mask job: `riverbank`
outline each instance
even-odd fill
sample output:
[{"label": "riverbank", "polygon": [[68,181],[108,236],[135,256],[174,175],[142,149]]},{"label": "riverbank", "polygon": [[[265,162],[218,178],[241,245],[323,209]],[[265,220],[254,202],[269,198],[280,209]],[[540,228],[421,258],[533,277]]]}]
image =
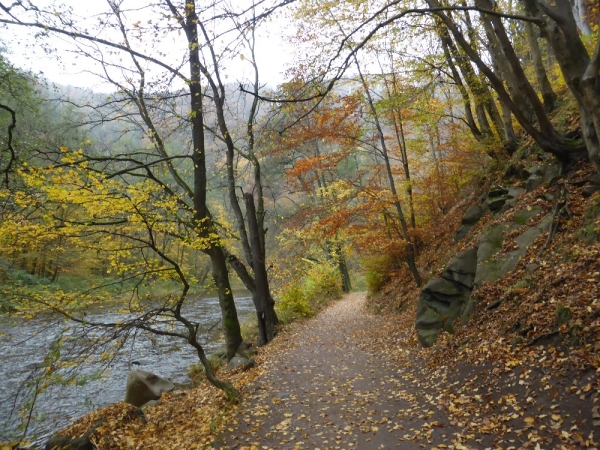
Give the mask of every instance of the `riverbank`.
[{"label": "riverbank", "polygon": [[516,364],[496,366],[493,356],[485,368],[449,361],[436,365],[436,349],[420,349],[414,327],[415,304],[408,304],[402,312],[378,315],[368,312],[364,293],[353,293],[334,303],[312,319],[292,325],[283,330],[269,346],[259,349],[256,367],[246,372],[218,373],[243,392],[244,400],[240,405],[227,404],[222,393],[205,383],[194,389],[167,394],[158,405],[145,411],[145,421],[132,412],[133,408],[120,403],[87,415],[65,431],[70,436],[82,435],[102,417],[107,421],[92,437],[99,448],[190,449],[210,448],[255,450],[259,449],[438,448],[460,449],[541,448],[573,449],[597,447],[594,415],[597,400],[594,374],[574,374],[571,378]]},{"label": "riverbank", "polygon": [[[60,318],[38,317],[31,319],[7,316],[1,316],[0,327],[2,331],[0,376],[4,380],[0,385],[0,448],[3,442],[17,441],[23,434],[18,428],[28,417],[28,402],[36,395],[34,409],[24,442],[32,442],[39,447],[54,433],[94,410],[123,400],[128,373],[133,366],[153,372],[178,384],[189,384],[188,368],[199,361],[196,351],[181,339],[165,336],[150,336],[142,331],[129,335],[127,342],[122,342],[120,350],[111,355],[112,347],[104,348],[91,354],[85,352],[92,340],[102,336],[103,330],[78,325]],[[204,329],[214,328],[210,333],[205,333],[203,343],[207,352],[212,353],[221,351],[223,347],[222,336],[216,324],[220,321],[221,316],[217,297],[197,298],[189,305],[188,315]],[[107,309],[91,311],[86,315],[90,321],[107,322],[121,320],[126,316],[115,308]],[[252,319],[255,315],[252,298],[243,292],[235,298],[241,319]],[[44,369],[51,364],[47,358],[56,342],[62,336],[62,343],[59,356],[64,363],[54,364],[56,377],[48,377]],[[40,383],[49,383],[36,391],[35,380],[41,376],[47,376]],[[102,350],[107,352],[103,357]],[[21,409],[27,413],[21,414]]]}]

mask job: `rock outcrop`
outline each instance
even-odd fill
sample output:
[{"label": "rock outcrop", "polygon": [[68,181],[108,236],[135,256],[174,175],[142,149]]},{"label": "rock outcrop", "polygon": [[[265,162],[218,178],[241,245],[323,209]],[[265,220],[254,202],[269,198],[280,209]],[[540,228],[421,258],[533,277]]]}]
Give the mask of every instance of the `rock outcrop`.
[{"label": "rock outcrop", "polygon": [[488,210],[484,205],[480,205],[476,204],[468,207],[461,221],[461,224],[454,236],[454,242],[458,242],[466,237],[471,230],[477,223],[485,214]]},{"label": "rock outcrop", "polygon": [[[513,239],[515,249],[499,256],[495,257],[500,251],[504,242],[504,234],[509,232],[517,228],[518,224],[507,224],[494,226],[480,237],[477,258],[477,271],[474,283],[477,285],[487,281],[495,281],[501,279],[514,269],[527,250],[543,232],[548,230],[552,222],[552,214],[547,214],[538,225],[528,228],[523,232]],[[541,211],[541,209],[533,209],[529,211],[525,210],[516,214],[514,218],[521,217],[527,217],[526,213],[535,215]]]},{"label": "rock outcrop", "polygon": [[476,272],[477,260],[477,248],[470,248],[456,257],[449,263],[441,277],[430,281],[423,289],[418,301],[416,327],[419,340],[423,346],[431,346],[436,340],[442,330],[453,332],[453,322],[460,317],[470,296]]},{"label": "rock outcrop", "polygon": [[[527,250],[552,224],[552,214],[546,214],[536,226],[525,227],[523,231],[511,240],[510,251],[502,253],[506,235],[527,225],[527,223],[542,212],[542,207],[533,207],[516,211],[512,222],[495,225],[480,235],[477,247],[470,248],[456,257],[448,264],[441,277],[429,281],[421,292],[417,308],[416,327],[418,339],[423,346],[432,346],[442,331],[454,332],[454,324],[459,318],[462,324],[467,323],[472,314],[477,300],[471,296],[471,291],[482,283],[501,279],[514,269]],[[491,211],[514,207],[513,201],[524,191],[511,188],[497,188],[487,196],[486,202]],[[478,217],[480,210],[473,209],[467,217]]]}]

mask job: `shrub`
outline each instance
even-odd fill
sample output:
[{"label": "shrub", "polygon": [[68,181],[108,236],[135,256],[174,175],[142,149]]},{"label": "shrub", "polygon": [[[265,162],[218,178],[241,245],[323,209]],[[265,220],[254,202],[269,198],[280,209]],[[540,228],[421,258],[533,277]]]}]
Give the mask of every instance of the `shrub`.
[{"label": "shrub", "polygon": [[373,295],[380,291],[389,278],[389,274],[391,267],[391,259],[389,255],[382,255],[380,256],[373,256],[362,261],[362,265],[366,271],[365,278],[366,287],[369,295]]},{"label": "shrub", "polygon": [[300,317],[310,317],[315,313],[310,307],[303,289],[298,283],[291,283],[283,292],[280,300],[277,305],[277,311],[279,319],[284,323],[288,323]]},{"label": "shrub", "polygon": [[241,321],[240,324],[241,333],[244,341],[253,342],[257,340],[258,336],[258,331],[257,320],[255,316],[253,316]]},{"label": "shrub", "polygon": [[280,299],[276,305],[278,317],[282,323],[288,323],[300,318],[310,317],[318,310],[329,303],[330,301],[341,297],[342,293],[342,288],[340,275],[336,266],[328,263],[321,263],[310,268],[307,272],[303,280],[293,282],[286,287],[280,295]]},{"label": "shrub", "polygon": [[305,281],[305,293],[309,304],[322,305],[327,303],[331,300],[336,299],[341,297],[343,292],[341,282],[341,278],[338,269],[333,264],[323,263],[318,265],[314,265],[307,273]]},{"label": "shrub", "polygon": [[34,275],[32,275],[25,271],[17,269],[12,269],[14,270],[9,270],[6,274],[11,283],[18,286],[36,286],[47,285],[50,281],[44,278],[39,278]]}]

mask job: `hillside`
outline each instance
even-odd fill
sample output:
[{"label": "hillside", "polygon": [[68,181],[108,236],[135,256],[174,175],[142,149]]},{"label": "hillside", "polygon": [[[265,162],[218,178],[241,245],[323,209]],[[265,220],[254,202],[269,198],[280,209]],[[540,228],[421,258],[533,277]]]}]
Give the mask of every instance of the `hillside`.
[{"label": "hillside", "polygon": [[[476,192],[453,211],[450,225],[442,229],[435,242],[422,250],[420,261],[426,261],[432,278],[441,274],[452,257],[468,249],[486,244],[482,238],[488,230],[498,226],[517,225],[506,229],[495,259],[499,260],[518,249],[515,238],[550,216],[552,225],[529,245],[514,269],[497,281],[484,282],[470,293],[475,305],[470,321],[458,318],[453,324],[454,334],[444,332],[430,349],[420,349],[415,331],[407,339],[414,352],[422,352],[430,369],[435,371],[452,389],[439,401],[474,433],[482,432],[500,437],[496,443],[501,446],[519,443],[525,448],[592,448],[598,445],[593,432],[600,423],[599,397],[600,351],[600,197],[593,187],[597,181],[589,164],[579,164],[562,177],[553,177],[538,187],[521,195],[512,208],[501,214],[486,213],[463,240],[453,244],[454,234],[468,205],[486,190]],[[419,289],[406,289],[409,274],[394,279],[369,302],[372,310],[398,313],[399,329],[414,325]],[[505,174],[489,184],[522,187],[525,181]],[[534,212],[526,221],[518,217],[520,211]]]}]

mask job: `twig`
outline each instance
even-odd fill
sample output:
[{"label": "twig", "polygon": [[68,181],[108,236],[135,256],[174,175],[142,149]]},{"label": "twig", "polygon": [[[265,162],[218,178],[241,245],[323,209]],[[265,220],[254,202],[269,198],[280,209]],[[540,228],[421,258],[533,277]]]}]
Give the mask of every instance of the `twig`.
[{"label": "twig", "polygon": [[209,332],[214,328],[220,323],[221,323],[221,320],[223,319],[219,319],[218,321],[207,330],[207,332]]}]

